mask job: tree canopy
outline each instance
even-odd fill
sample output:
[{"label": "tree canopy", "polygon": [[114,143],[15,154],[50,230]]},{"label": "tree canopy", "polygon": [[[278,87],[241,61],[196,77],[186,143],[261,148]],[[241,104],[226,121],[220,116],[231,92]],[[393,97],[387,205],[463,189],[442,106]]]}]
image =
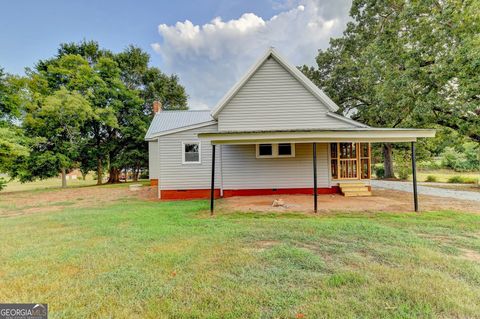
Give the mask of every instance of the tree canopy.
[{"label": "tree canopy", "polygon": [[[85,173],[91,170],[97,170],[98,183],[102,183],[105,168],[109,169],[109,182],[118,182],[121,168],[132,169],[137,177],[140,170],[148,167],[148,150],[144,137],[153,115],[152,104],[155,100],[161,101],[164,109],[187,109],[187,95],[177,76],[165,74],[158,69],[149,65],[149,55],[138,47],[130,46],[120,53],[114,53],[100,47],[96,41],[81,41],[83,42],[61,44],[56,55],[49,59],[39,61],[33,69],[27,69],[27,76],[23,78],[8,76],[0,69],[0,117],[4,126],[9,122],[10,128],[16,121],[16,128],[32,138],[23,149],[28,150],[29,156],[22,157],[9,169],[5,164],[0,169],[24,181],[55,176],[75,167]],[[11,129],[6,137],[6,132],[0,131],[5,137],[1,143],[18,150],[22,149],[11,145],[16,139]],[[2,154],[6,153],[2,147]]]},{"label": "tree canopy", "polygon": [[352,19],[342,37],[331,39],[329,49],[319,51],[316,61],[318,68],[304,66],[300,69],[330,96],[340,106],[343,113],[372,126],[391,127],[427,127],[440,125],[454,129],[480,143],[480,32],[480,3],[474,0],[420,1],[391,0],[387,1],[363,0],[354,0],[350,13]]}]

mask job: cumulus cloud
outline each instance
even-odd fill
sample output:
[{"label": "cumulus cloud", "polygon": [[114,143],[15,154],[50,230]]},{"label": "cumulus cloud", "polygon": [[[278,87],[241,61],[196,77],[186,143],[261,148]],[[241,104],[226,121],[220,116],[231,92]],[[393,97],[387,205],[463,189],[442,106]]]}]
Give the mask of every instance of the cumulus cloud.
[{"label": "cumulus cloud", "polygon": [[294,65],[313,64],[318,49],[326,48],[330,37],[341,35],[348,17],[350,0],[307,0],[299,2],[289,0],[282,2],[276,2],[272,5],[284,10],[267,20],[252,13],[245,13],[237,19],[225,21],[220,17],[216,17],[209,23],[197,26],[188,20],[171,25],[162,24],[157,28],[161,38],[160,42],[151,44],[154,51],[161,55],[166,71],[178,74],[190,97],[190,108],[212,108],[228,90],[264,52],[268,47],[273,46]]}]

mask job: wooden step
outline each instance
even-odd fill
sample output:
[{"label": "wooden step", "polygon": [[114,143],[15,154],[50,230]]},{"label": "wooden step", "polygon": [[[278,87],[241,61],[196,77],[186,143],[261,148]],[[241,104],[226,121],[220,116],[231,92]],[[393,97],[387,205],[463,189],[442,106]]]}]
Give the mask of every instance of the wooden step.
[{"label": "wooden step", "polygon": [[370,196],[373,194],[369,191],[367,190],[365,191],[347,192],[343,192],[343,195],[346,197],[357,197]]},{"label": "wooden step", "polygon": [[368,186],[364,183],[360,182],[352,182],[350,183],[340,183],[338,184],[340,188],[349,187],[363,187]]},{"label": "wooden step", "polygon": [[372,195],[371,191],[369,191],[369,186],[364,183],[360,182],[353,182],[349,183],[339,183],[340,188],[341,192],[345,197],[370,196]]},{"label": "wooden step", "polygon": [[368,187],[364,186],[344,186],[346,187],[341,187],[341,190],[344,191],[348,191],[352,192],[359,191],[363,191],[368,190]]}]

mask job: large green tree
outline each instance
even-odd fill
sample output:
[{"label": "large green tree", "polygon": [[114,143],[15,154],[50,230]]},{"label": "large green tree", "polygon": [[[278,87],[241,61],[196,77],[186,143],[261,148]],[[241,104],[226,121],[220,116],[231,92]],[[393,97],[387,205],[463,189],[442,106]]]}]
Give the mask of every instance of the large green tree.
[{"label": "large green tree", "polygon": [[147,145],[143,139],[152,117],[152,104],[154,100],[160,101],[165,109],[186,109],[187,98],[184,88],[180,85],[176,76],[167,76],[158,69],[149,66],[149,55],[138,48],[130,46],[118,54],[100,48],[96,41],[85,41],[78,43],[61,44],[57,55],[50,59],[39,62],[34,70],[29,72],[31,87],[35,97],[33,101],[40,101],[63,87],[70,91],[79,92],[87,99],[95,116],[90,118],[82,129],[83,136],[78,161],[84,174],[95,167],[100,184],[102,180],[104,168],[108,164],[109,174],[109,182],[118,182],[121,168],[129,168],[138,173],[141,168],[147,167],[148,155]]},{"label": "large green tree", "polygon": [[[16,162],[29,155],[28,139],[24,135],[18,124],[22,111],[22,99],[24,84],[24,79],[16,76],[8,75],[0,67],[0,173],[7,173],[11,176],[15,175]],[[6,182],[3,178],[0,178],[0,190],[2,190]]]},{"label": "large green tree", "polygon": [[[480,3],[474,0],[420,1],[390,0],[385,1],[365,0],[354,0],[350,13],[352,19],[341,38],[331,39],[329,48],[319,52],[316,59],[318,68],[302,66],[302,71],[331,96],[341,106],[341,112],[372,126],[396,127],[441,125],[455,129],[480,143],[480,32]],[[393,177],[392,145],[387,143],[383,145],[384,162],[386,177]]]},{"label": "large green tree", "polygon": [[80,150],[80,146],[85,138],[82,134],[82,130],[85,124],[88,121],[96,117],[88,101],[80,93],[73,91],[69,91],[63,87],[58,90],[41,101],[39,107],[30,110],[26,115],[23,121],[23,125],[26,134],[37,137],[37,141],[33,144],[31,154],[26,162],[27,164],[24,175],[20,176],[25,180],[31,180],[37,178],[44,178],[56,176],[61,172],[62,180],[62,187],[66,187],[66,174],[69,169],[73,167],[79,157]]}]

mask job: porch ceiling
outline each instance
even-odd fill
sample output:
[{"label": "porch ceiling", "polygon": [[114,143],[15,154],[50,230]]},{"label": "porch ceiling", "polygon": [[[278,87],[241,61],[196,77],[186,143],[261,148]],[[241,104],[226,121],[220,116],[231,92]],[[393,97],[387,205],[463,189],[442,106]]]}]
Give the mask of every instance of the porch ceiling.
[{"label": "porch ceiling", "polygon": [[200,139],[209,141],[213,144],[245,144],[268,143],[307,143],[316,142],[320,143],[325,142],[416,142],[417,138],[428,137],[435,137],[435,129],[385,128],[369,128],[336,129],[322,130],[310,129],[312,130],[290,130],[268,131],[221,132],[213,133],[198,133]]}]

